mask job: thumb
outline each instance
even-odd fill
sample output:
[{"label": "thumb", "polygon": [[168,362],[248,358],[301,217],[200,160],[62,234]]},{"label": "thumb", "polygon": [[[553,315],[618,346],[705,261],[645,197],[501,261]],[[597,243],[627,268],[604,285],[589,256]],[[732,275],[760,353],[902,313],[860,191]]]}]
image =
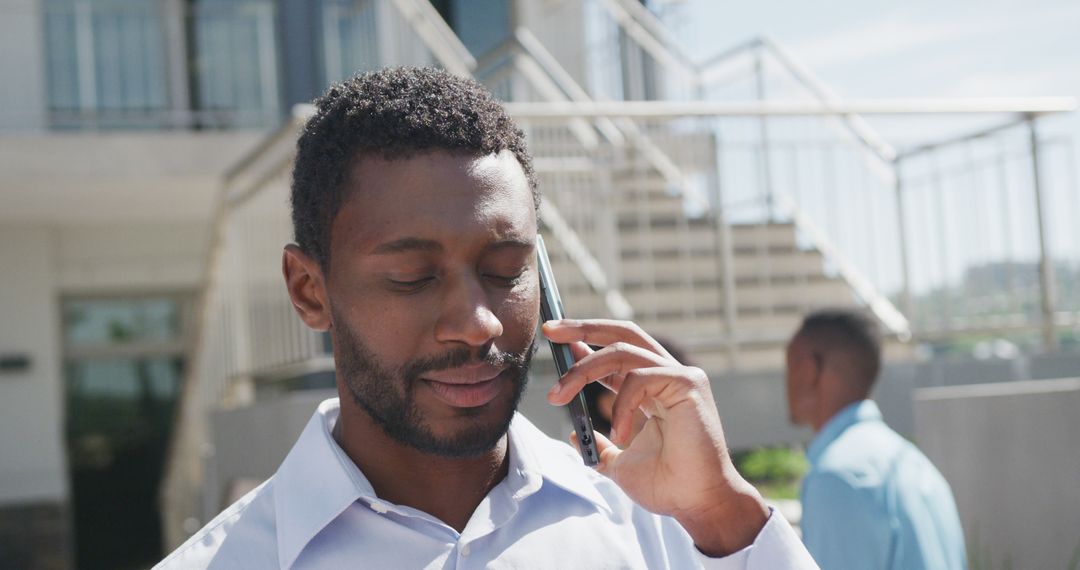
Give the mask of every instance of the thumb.
[{"label": "thumb", "polygon": [[602,434],[598,432],[594,434],[599,454],[599,462],[595,470],[608,477],[614,479],[615,473],[615,467],[618,457],[623,451]]},{"label": "thumb", "polygon": [[[600,432],[594,432],[597,448],[599,455],[599,463],[594,467],[597,471],[610,478],[614,478],[614,467],[616,460],[623,451]],[[572,431],[569,437],[571,445],[580,453],[580,445],[576,431]]]}]

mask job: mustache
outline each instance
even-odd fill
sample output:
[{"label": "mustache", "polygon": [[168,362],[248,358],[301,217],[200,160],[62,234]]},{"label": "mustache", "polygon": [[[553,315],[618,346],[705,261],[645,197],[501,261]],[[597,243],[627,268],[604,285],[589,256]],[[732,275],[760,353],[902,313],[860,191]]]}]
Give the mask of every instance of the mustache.
[{"label": "mustache", "polygon": [[500,351],[491,346],[478,353],[474,350],[464,347],[452,350],[444,354],[411,361],[401,367],[400,374],[403,378],[416,379],[426,373],[475,364],[486,364],[497,367],[521,370],[527,367],[537,349],[535,341],[523,354]]}]

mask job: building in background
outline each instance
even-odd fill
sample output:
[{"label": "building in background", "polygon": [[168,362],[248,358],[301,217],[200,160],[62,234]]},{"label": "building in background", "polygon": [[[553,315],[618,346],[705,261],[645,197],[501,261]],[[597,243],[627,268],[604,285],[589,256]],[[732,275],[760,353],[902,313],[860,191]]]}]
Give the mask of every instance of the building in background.
[{"label": "building in background", "polygon": [[[309,332],[294,318],[278,273],[281,244],[291,238],[287,207],[288,169],[303,106],[333,81],[385,65],[436,65],[478,78],[507,102],[528,134],[546,199],[543,219],[567,306],[575,315],[633,317],[647,329],[679,340],[710,373],[735,446],[798,441],[807,435],[787,426],[781,389],[782,346],[805,312],[824,305],[859,304],[874,312],[894,340],[879,399],[900,432],[912,433],[911,390],[921,386],[1068,375],[1078,358],[1053,347],[1071,342],[1080,303],[1075,278],[1080,242],[1063,227],[1079,201],[1053,114],[1070,109],[1069,102],[1037,100],[983,106],[980,114],[958,103],[940,135],[898,145],[885,134],[894,123],[936,122],[948,105],[862,104],[837,99],[788,53],[768,39],[751,40],[717,58],[690,56],[651,12],[630,0],[6,0],[0,8],[0,454],[0,559],[21,567],[140,568],[202,525],[237,493],[271,473],[334,378],[326,337]],[[910,339],[953,345],[1012,335],[1019,346],[989,343],[989,360],[915,362]],[[561,437],[565,419],[533,393],[523,405],[539,426]],[[548,382],[553,368],[541,360],[532,381]]]}]

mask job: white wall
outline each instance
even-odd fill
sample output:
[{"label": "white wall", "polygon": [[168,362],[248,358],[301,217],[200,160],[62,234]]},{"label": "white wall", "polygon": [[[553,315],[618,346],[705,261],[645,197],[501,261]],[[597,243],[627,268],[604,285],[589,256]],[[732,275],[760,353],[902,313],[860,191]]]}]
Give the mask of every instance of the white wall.
[{"label": "white wall", "polygon": [[194,290],[199,287],[209,235],[208,223],[198,221],[186,222],[170,222],[97,225],[71,225],[56,229],[56,245],[57,287],[64,294],[92,293],[102,291],[124,293],[132,293],[150,290]]},{"label": "white wall", "polygon": [[67,479],[63,441],[63,422],[59,319],[54,287],[55,276],[54,237],[48,229],[8,225],[0,228],[0,353],[23,353],[31,358],[31,366],[25,373],[9,374],[0,373],[0,504],[65,500],[67,496]]},{"label": "white wall", "polygon": [[45,80],[44,71],[42,25],[38,0],[4,0],[0,5],[0,83],[0,129],[32,130],[43,128],[45,120]]}]

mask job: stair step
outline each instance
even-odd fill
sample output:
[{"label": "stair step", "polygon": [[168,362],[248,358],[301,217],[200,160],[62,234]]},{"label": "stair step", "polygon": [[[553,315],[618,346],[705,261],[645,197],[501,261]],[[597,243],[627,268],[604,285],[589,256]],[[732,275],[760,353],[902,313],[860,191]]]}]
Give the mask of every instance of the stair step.
[{"label": "stair step", "polygon": [[[721,278],[720,260],[714,257],[704,257],[685,259],[678,257],[664,257],[654,258],[636,257],[622,260],[619,267],[623,282],[647,281],[650,275],[660,276],[667,279],[680,279],[689,278],[695,281]],[[759,256],[735,256],[732,265],[736,281],[747,279],[767,280],[770,275],[778,279],[791,280],[804,276],[809,279],[823,274],[823,264],[820,259],[802,257],[795,251],[773,251],[769,257]],[[562,275],[561,268],[556,268],[557,274]]]},{"label": "stair step", "polygon": [[[633,243],[637,237],[646,233],[651,246],[658,249],[678,247],[683,243],[711,245],[717,242],[716,230],[711,220],[687,219],[682,228],[676,219],[663,219],[660,223],[646,224],[633,220],[620,226],[622,242]],[[792,246],[797,242],[794,226],[775,224],[777,225],[732,225],[729,234],[734,246],[756,246],[760,244]]]},{"label": "stair step", "polygon": [[[736,307],[796,306],[801,307],[813,304],[846,305],[855,303],[850,289],[842,280],[822,280],[803,283],[740,286],[736,284]],[[667,288],[655,290],[643,288],[630,290],[624,289],[624,293],[631,304],[640,313],[649,313],[654,311],[711,309],[723,307],[723,288],[716,286],[696,288]]]}]

